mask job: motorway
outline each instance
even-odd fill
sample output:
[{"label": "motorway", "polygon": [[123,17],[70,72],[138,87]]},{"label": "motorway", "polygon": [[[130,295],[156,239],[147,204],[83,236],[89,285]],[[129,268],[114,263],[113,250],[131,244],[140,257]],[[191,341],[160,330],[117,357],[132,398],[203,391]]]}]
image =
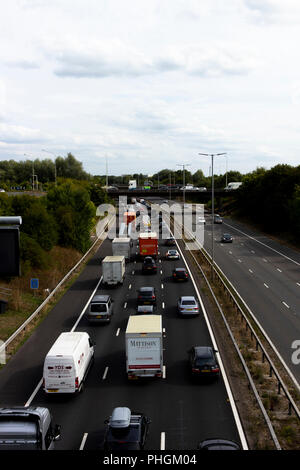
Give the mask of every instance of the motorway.
[{"label": "motorway", "polygon": [[[277,350],[299,390],[300,390],[300,364],[293,363],[292,356],[296,349],[292,347],[293,342],[300,340],[300,253],[276,241],[229,218],[223,218],[223,224],[214,224],[214,260],[233,285],[247,305]],[[212,251],[212,223],[211,215],[206,215],[206,223],[204,227],[204,247],[210,255]],[[230,233],[233,237],[233,243],[220,243],[222,233]],[[170,205],[175,201],[169,201]]]},{"label": "motorway", "polygon": [[[193,318],[180,318],[177,314],[177,300],[180,295],[197,295],[191,280],[183,284],[175,284],[171,278],[171,271],[176,266],[184,266],[183,260],[167,261],[163,259],[167,248],[160,242],[159,268],[157,274],[143,275],[141,271],[141,262],[135,259],[127,264],[124,284],[114,289],[103,289],[99,280],[101,276],[100,258],[111,254],[111,241],[107,238],[78,278],[32,335],[0,372],[0,405],[22,405],[26,404],[46,406],[51,410],[55,422],[62,426],[62,439],[56,445],[57,449],[75,450],[81,447],[87,450],[101,449],[105,421],[115,406],[127,406],[133,410],[145,413],[152,420],[145,450],[159,450],[165,446],[165,450],[179,450],[194,449],[201,440],[212,437],[220,437],[233,440],[241,444],[240,437],[222,377],[213,382],[195,383],[190,380],[187,370],[187,350],[194,345],[213,345],[203,315]],[[75,331],[87,331],[95,343],[95,362],[89,373],[82,393],[74,397],[47,397],[39,386],[42,375],[44,357],[61,331],[71,331],[99,283],[97,292],[109,293],[114,300],[114,314],[110,325],[90,325],[83,314]],[[164,362],[166,369],[166,378],[128,382],[125,366],[125,331],[129,314],[136,312],[136,290],[142,286],[155,286],[157,296],[157,313],[162,314],[166,337],[164,341]]]},{"label": "motorway", "polygon": [[[300,386],[300,365],[294,364],[292,360],[293,349],[291,344],[296,340],[300,340],[300,253],[282,245],[228,218],[223,219],[223,225],[214,225],[214,260],[234,286],[246,303],[276,348]],[[211,220],[208,219],[205,229],[205,238],[204,247],[211,254],[211,240],[212,232]],[[233,243],[225,244],[220,242],[221,233],[230,233],[234,238]]]}]

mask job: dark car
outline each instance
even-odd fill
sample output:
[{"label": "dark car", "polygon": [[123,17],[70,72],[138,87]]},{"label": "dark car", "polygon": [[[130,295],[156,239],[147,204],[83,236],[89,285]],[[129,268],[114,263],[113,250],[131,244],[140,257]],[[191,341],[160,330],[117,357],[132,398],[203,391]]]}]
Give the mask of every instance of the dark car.
[{"label": "dark car", "polygon": [[178,281],[179,282],[184,281],[188,281],[189,278],[187,270],[184,268],[175,268],[172,273],[172,277],[174,281]]},{"label": "dark car", "polygon": [[198,446],[198,450],[241,450],[239,445],[236,442],[224,439],[214,438],[216,439],[207,439],[201,442]]},{"label": "dark car", "polygon": [[139,306],[139,304],[150,305],[155,305],[156,303],[156,295],[155,288],[153,287],[141,287],[138,291],[138,295],[137,302]]},{"label": "dark car", "polygon": [[175,238],[171,236],[171,237],[166,238],[165,241],[165,245],[168,246],[175,246],[176,244]]},{"label": "dark car", "polygon": [[193,377],[215,377],[219,376],[220,369],[215,355],[215,351],[212,347],[204,346],[196,346],[191,348],[188,352],[189,358],[189,368],[190,372]]},{"label": "dark car", "polygon": [[157,265],[154,259],[150,256],[146,256],[143,261],[142,270],[143,273],[156,273],[157,271]]},{"label": "dark car", "polygon": [[113,410],[111,417],[105,421],[107,427],[104,439],[104,451],[118,451],[139,450],[143,450],[144,448],[149,428],[150,420],[144,414],[135,412],[131,413],[130,409],[126,407],[118,407]]},{"label": "dark car", "polygon": [[233,242],[233,238],[230,234],[226,233],[225,233],[222,235],[221,242],[226,243],[231,243]]}]

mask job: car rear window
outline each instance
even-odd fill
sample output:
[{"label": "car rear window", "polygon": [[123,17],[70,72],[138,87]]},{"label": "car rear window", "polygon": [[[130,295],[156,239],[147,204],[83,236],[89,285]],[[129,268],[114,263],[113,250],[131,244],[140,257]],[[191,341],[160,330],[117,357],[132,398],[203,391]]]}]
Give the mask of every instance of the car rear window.
[{"label": "car rear window", "polygon": [[183,300],[181,303],[181,305],[194,305],[197,303],[193,300]]},{"label": "car rear window", "polygon": [[214,360],[210,357],[204,358],[196,358],[195,365],[198,367],[206,365],[210,365],[210,366],[215,364]]},{"label": "car rear window", "polygon": [[145,292],[141,292],[141,295],[145,297],[149,296],[150,298],[154,293],[151,291],[143,291]]},{"label": "car rear window", "polygon": [[92,302],[90,311],[93,312],[106,312],[107,310],[107,304],[105,303],[93,303]]}]

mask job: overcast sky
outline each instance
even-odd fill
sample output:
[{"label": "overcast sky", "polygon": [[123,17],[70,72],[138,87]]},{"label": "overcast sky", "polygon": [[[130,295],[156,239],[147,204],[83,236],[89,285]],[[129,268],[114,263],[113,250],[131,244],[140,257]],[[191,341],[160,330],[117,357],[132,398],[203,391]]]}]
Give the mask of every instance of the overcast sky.
[{"label": "overcast sky", "polygon": [[[193,172],[200,168],[208,175],[211,159],[197,156],[199,152],[206,153],[227,152],[228,169],[246,173],[261,165],[268,169],[278,163],[300,164],[300,64],[299,55],[300,33],[300,0],[14,0],[1,1],[0,24],[0,159],[55,158],[52,154],[66,156],[69,151],[82,162],[85,170],[93,174],[104,174],[106,157],[110,174],[138,173],[151,174],[164,168],[177,169],[176,164],[190,164],[189,170]],[[219,156],[215,161],[215,173],[225,173],[227,159]]]}]

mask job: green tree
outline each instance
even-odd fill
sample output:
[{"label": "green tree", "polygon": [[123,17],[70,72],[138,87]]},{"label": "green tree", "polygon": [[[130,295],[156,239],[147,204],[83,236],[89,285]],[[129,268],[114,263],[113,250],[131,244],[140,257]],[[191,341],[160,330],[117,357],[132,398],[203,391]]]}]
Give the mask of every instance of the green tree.
[{"label": "green tree", "polygon": [[89,196],[89,192],[84,188],[78,184],[67,182],[49,190],[47,197],[47,207],[56,220],[58,228],[59,244],[62,246],[72,247],[82,252],[86,251],[90,245],[90,231],[92,227],[96,209]]}]

